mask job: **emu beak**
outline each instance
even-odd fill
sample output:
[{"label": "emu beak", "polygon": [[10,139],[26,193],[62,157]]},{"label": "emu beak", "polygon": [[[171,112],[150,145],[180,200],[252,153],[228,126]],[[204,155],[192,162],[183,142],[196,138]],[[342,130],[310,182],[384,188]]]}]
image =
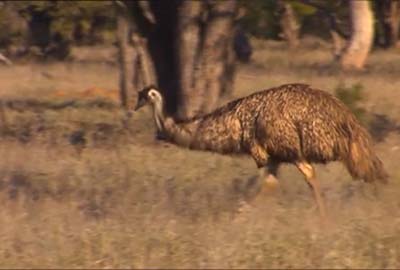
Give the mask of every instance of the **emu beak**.
[{"label": "emu beak", "polygon": [[146,101],[145,103],[145,100],[141,99],[139,99],[134,109],[134,111],[137,111],[138,110],[145,105]]}]

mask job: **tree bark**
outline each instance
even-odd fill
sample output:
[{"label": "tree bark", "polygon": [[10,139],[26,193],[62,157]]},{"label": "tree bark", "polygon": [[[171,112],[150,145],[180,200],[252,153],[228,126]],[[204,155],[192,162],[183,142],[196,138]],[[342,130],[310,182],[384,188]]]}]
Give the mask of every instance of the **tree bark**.
[{"label": "tree bark", "polygon": [[136,102],[137,98],[137,92],[134,86],[134,80],[136,73],[134,68],[137,60],[137,53],[129,41],[131,33],[131,27],[132,23],[129,18],[129,11],[127,6],[121,2],[116,3],[117,19],[117,38],[118,54],[120,69],[120,76],[119,80],[120,86],[120,93],[121,105],[126,109],[132,108]]},{"label": "tree bark", "polygon": [[[120,54],[121,80],[121,98],[126,107],[128,107],[129,92],[136,93],[139,84],[144,86],[156,81],[165,97],[167,112],[180,119],[188,118],[208,112],[215,108],[222,93],[228,93],[227,88],[232,86],[235,58],[233,52],[234,21],[237,5],[236,0],[218,1],[190,1],[172,0],[170,1],[150,1],[143,7],[143,2],[116,1],[131,5],[127,10],[134,14],[134,19],[126,20],[128,16],[120,11],[118,19],[118,46]],[[129,22],[130,30],[127,30],[126,22]],[[136,95],[131,99],[136,101]],[[129,88],[133,80],[133,87]]]},{"label": "tree bark", "polygon": [[279,2],[280,12],[281,14],[280,19],[280,23],[283,33],[283,37],[287,42],[289,46],[290,49],[294,49],[294,48],[298,47],[299,43],[299,24],[298,24],[296,16],[292,7],[289,2],[280,0]]},{"label": "tree bark", "polygon": [[[137,94],[140,89],[151,84],[155,84],[155,72],[148,49],[147,40],[139,34],[137,23],[131,15],[132,9],[139,7],[138,3],[126,1],[116,1],[117,21],[117,40],[120,68],[120,93],[121,105],[126,109],[131,109],[135,106],[137,99]],[[147,12],[147,6],[144,6]]]},{"label": "tree bark", "polygon": [[8,123],[5,111],[5,107],[4,102],[3,100],[0,100],[0,133],[6,133],[4,132],[8,131]]},{"label": "tree bark", "polygon": [[207,113],[216,107],[220,96],[224,87],[224,79],[226,79],[226,68],[225,64],[229,56],[229,50],[232,50],[233,42],[234,19],[236,12],[236,1],[232,0],[228,0],[224,1],[218,1],[212,2],[210,9],[208,22],[205,31],[202,59],[203,61],[201,67],[203,69],[204,73],[201,84],[198,88],[204,87],[205,91],[205,96],[203,102],[202,112]]},{"label": "tree bark", "polygon": [[389,33],[390,39],[390,43],[389,41],[390,46],[396,46],[398,41],[399,36],[400,20],[400,5],[399,1],[391,1],[390,4],[391,4],[390,13],[390,35]]},{"label": "tree bark", "polygon": [[210,1],[205,6],[205,2],[195,1],[183,1],[178,12],[177,42],[178,58],[177,65],[179,88],[177,118],[189,118],[199,114],[206,113],[215,108],[220,97],[223,92],[228,92],[225,87],[233,87],[230,83],[233,79],[234,69],[234,55],[232,54],[233,46],[234,22],[236,10],[236,2],[232,0],[227,1]]},{"label": "tree bark", "polygon": [[31,12],[31,16],[28,23],[29,29],[29,36],[28,38],[30,46],[37,46],[43,51],[50,44],[51,38],[51,33],[50,28],[52,20],[51,16],[45,11],[36,11],[32,9]]},{"label": "tree bark", "polygon": [[[236,71],[236,61],[239,59],[238,54],[234,47],[235,43],[234,42],[235,36],[234,36],[230,38],[231,42],[228,41],[226,56],[226,58],[224,62],[224,73],[222,79],[221,93],[220,96],[222,98],[230,98],[233,92],[234,88],[234,82]],[[247,56],[247,63],[250,59],[250,57],[251,53],[249,53],[245,56]],[[249,47],[247,48],[251,48],[249,44],[248,43]]]},{"label": "tree bark", "polygon": [[195,80],[202,77],[197,74],[201,72],[199,69],[199,65],[201,45],[201,16],[204,6],[202,2],[198,1],[193,2],[189,1],[184,1],[179,8],[178,11],[177,42],[178,51],[177,58],[179,89],[178,102],[178,108],[177,115],[182,118],[192,116],[200,112],[202,97],[202,93],[204,89],[196,89]]},{"label": "tree bark", "polygon": [[179,100],[179,82],[177,60],[178,46],[176,42],[176,31],[178,16],[178,8],[180,1],[176,0],[162,1],[155,1],[149,1],[149,12],[151,12],[156,22],[152,27],[146,26],[146,24],[141,25],[140,29],[144,37],[147,37],[148,45],[148,49],[155,71],[155,75],[156,81],[165,98],[166,104],[166,111],[171,115],[176,115],[177,107]]},{"label": "tree bark", "polygon": [[378,19],[382,27],[383,37],[383,47],[388,48],[396,46],[399,37],[400,15],[400,1],[396,0],[381,0],[377,1],[376,0]]},{"label": "tree bark", "polygon": [[373,15],[371,10],[369,1],[363,0],[350,0],[350,5],[352,28],[351,38],[350,39],[340,58],[340,63],[343,69],[362,69],[364,66],[372,44],[373,38]]}]

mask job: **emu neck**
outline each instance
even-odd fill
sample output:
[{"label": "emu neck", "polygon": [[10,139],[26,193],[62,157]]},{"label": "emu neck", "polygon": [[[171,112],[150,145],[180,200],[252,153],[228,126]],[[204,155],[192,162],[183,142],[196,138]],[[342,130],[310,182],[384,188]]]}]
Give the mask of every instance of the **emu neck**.
[{"label": "emu neck", "polygon": [[158,131],[166,135],[168,140],[173,143],[184,147],[188,147],[190,146],[198,124],[197,122],[188,122],[184,124],[180,123],[176,123],[173,118],[165,115],[164,110],[163,103],[162,102],[158,103],[153,103],[153,114],[156,126]]},{"label": "emu neck", "polygon": [[165,118],[163,104],[161,103],[155,103],[153,107],[153,114],[154,118],[158,131],[162,132],[165,128],[164,124]]}]

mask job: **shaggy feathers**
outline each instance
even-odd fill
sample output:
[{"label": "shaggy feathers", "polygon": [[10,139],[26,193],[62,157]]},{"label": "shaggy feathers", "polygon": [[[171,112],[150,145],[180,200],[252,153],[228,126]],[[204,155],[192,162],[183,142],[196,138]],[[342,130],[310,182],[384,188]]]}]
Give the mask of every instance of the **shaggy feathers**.
[{"label": "shaggy feathers", "polygon": [[[340,100],[327,93],[304,84],[288,84],[254,93],[246,97],[235,100],[206,115],[176,122],[171,118],[160,117],[163,124],[159,131],[163,132],[169,141],[188,148],[217,152],[224,154],[248,154],[253,157],[258,167],[266,166],[269,159],[277,163],[284,162],[291,162],[326,163],[332,161],[343,161],[353,178],[361,178],[368,182],[377,179],[387,182],[387,175],[382,163],[373,151],[371,139],[368,133],[351,112]],[[156,87],[149,87],[140,92],[138,104],[148,97],[147,93]]]}]

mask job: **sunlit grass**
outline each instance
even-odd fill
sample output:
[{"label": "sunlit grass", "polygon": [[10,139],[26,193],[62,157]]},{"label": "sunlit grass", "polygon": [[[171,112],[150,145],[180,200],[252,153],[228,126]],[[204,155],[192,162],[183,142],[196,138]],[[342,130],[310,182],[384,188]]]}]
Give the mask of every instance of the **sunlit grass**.
[{"label": "sunlit grass", "polygon": [[[293,166],[285,165],[280,170],[280,190],[270,197],[262,197],[249,211],[238,216],[237,211],[240,201],[259,188],[259,183],[249,184],[257,175],[256,166],[250,158],[222,156],[216,154],[187,150],[155,140],[153,124],[149,110],[140,111],[129,120],[129,129],[123,125],[123,113],[112,100],[101,99],[111,106],[102,107],[80,99],[79,93],[93,85],[106,90],[115,89],[118,81],[116,67],[103,68],[96,65],[73,65],[69,74],[61,63],[48,66],[17,66],[15,77],[9,69],[0,77],[6,88],[1,88],[1,96],[13,101],[31,98],[51,104],[64,101],[52,95],[56,89],[67,89],[79,103],[56,109],[48,106],[11,108],[6,106],[7,124],[1,123],[0,156],[0,260],[2,268],[400,268],[400,171],[397,166],[400,155],[400,135],[395,131],[391,132],[375,147],[390,173],[391,183],[376,194],[371,186],[352,181],[342,165],[336,163],[325,166],[317,166],[317,174],[320,179],[330,218],[329,227],[321,226],[311,195],[301,175]],[[240,67],[233,96],[242,96],[256,90],[291,82],[309,83],[333,93],[340,81],[350,84],[361,82],[366,96],[361,105],[366,111],[384,114],[395,121],[400,121],[397,89],[400,85],[394,77],[400,72],[394,64],[392,76],[367,71],[363,73],[343,74],[333,68],[321,73],[317,67],[323,68],[330,56],[329,48],[318,50],[303,47],[304,54],[290,56],[276,44],[264,44],[263,51],[256,51],[255,63]],[[79,145],[71,144],[71,134],[81,130],[85,139],[83,152],[78,151]],[[391,65],[391,51],[387,55],[380,51],[385,62],[379,62],[372,54],[370,62],[382,66]],[[49,70],[57,78],[50,83],[37,74]],[[18,77],[29,69],[31,79]]]}]

